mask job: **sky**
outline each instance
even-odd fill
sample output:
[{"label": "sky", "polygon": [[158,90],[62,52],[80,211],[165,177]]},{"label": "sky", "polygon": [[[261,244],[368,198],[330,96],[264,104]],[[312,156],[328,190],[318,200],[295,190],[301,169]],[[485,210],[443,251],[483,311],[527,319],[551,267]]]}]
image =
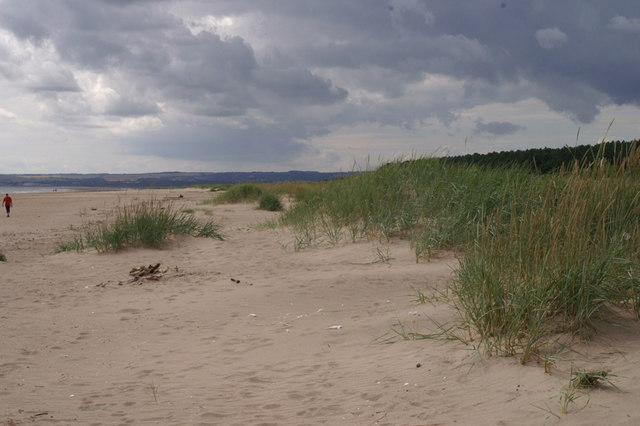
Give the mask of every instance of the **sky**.
[{"label": "sky", "polygon": [[601,140],[634,140],[640,136],[640,8],[637,0],[257,0],[0,0],[0,173],[134,173],[172,171],[350,171],[401,159],[597,143]]}]

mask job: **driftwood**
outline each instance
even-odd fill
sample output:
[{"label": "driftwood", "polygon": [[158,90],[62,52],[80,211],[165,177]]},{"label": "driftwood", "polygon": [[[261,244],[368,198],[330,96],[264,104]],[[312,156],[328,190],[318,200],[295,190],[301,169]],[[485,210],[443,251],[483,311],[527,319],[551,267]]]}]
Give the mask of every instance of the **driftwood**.
[{"label": "driftwood", "polygon": [[130,279],[129,283],[136,282],[141,283],[146,280],[151,280],[156,281],[162,278],[162,277],[168,270],[168,268],[160,268],[161,264],[157,263],[152,265],[136,267],[132,268],[129,274],[132,278]]},{"label": "driftwood", "polygon": [[[143,284],[146,281],[157,281],[164,277],[167,272],[170,272],[168,267],[161,268],[160,262],[155,264],[151,264],[147,266],[141,266],[132,268],[129,273],[131,278],[126,281],[121,281],[116,284],[121,285],[135,283],[139,285]],[[173,270],[174,272],[173,276],[180,276],[178,267],[176,266]],[[109,282],[103,282],[96,285],[96,287],[106,287]]]}]

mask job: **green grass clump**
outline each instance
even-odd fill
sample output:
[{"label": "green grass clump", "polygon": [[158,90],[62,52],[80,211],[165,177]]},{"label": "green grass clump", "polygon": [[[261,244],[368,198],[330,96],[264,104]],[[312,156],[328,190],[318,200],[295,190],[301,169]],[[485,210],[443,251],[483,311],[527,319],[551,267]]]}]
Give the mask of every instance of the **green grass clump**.
[{"label": "green grass clump", "polygon": [[84,240],[82,236],[77,236],[72,239],[59,243],[56,249],[56,253],[60,252],[64,252],[73,251],[80,252],[84,250],[85,246]]},{"label": "green grass clump", "polygon": [[587,370],[585,371],[572,371],[570,385],[576,388],[593,388],[605,383],[615,387],[611,380],[611,377],[616,377],[607,370]]},{"label": "green grass clump", "polygon": [[215,204],[226,203],[251,202],[258,201],[263,194],[263,190],[259,186],[251,184],[241,184],[232,186],[213,200]]},{"label": "green grass clump", "polygon": [[587,370],[577,371],[572,368],[569,383],[560,394],[559,400],[562,414],[568,414],[570,405],[574,403],[580,398],[588,395],[586,391],[599,387],[605,384],[617,389],[617,386],[612,382],[611,378],[617,376],[606,370]]},{"label": "green grass clump", "polygon": [[7,260],[6,256],[2,253],[0,253],[0,261],[4,262],[8,261]]},{"label": "green grass clump", "polygon": [[467,232],[485,212],[494,208],[500,201],[513,194],[511,187],[524,184],[534,177],[521,168],[489,169],[478,166],[465,166],[448,164],[435,158],[424,158],[413,160],[388,163],[372,171],[365,171],[346,179],[340,179],[328,182],[321,188],[298,203],[284,215],[283,223],[292,226],[301,234],[310,234],[312,229],[318,238],[333,241],[343,238],[351,239],[404,237],[409,239],[415,250],[417,259],[430,255],[434,249],[458,247],[466,242]]},{"label": "green grass clump", "polygon": [[463,326],[478,337],[487,353],[498,355],[519,355],[521,362],[540,356],[541,350],[555,332],[586,338],[594,332],[597,322],[617,310],[640,316],[640,153],[633,143],[613,161],[604,161],[597,153],[553,174],[539,175],[518,167],[493,168],[460,164],[429,158],[388,163],[374,170],[329,182],[284,213],[281,223],[296,230],[296,248],[303,248],[322,241],[335,242],[345,239],[402,237],[408,239],[415,251],[417,260],[438,250],[455,248],[462,257],[450,292],[462,316]]},{"label": "green grass clump", "polygon": [[260,198],[259,203],[259,209],[270,211],[283,211],[283,206],[280,200],[277,196],[270,194],[265,194]]},{"label": "green grass clump", "polygon": [[[470,236],[453,289],[466,320],[477,332],[491,353],[502,355],[520,353],[523,362],[535,355],[550,333],[566,332],[586,337],[593,332],[596,321],[607,315],[611,306],[620,306],[637,315],[640,311],[640,189],[636,166],[629,168],[629,162],[617,165],[592,165],[557,174],[540,186],[530,187],[518,206],[508,202],[486,215]],[[631,158],[639,163],[639,156],[635,152]]]},{"label": "green grass clump", "polygon": [[154,200],[117,209],[114,220],[89,227],[83,235],[72,240],[59,245],[57,251],[68,251],[73,250],[80,251],[86,248],[95,248],[98,252],[117,251],[127,247],[134,247],[138,246],[156,248],[160,248],[172,235],[190,235],[198,237],[206,237],[222,239],[219,225],[211,221],[203,223],[199,221],[191,215],[177,209],[172,204],[164,205]]},{"label": "green grass clump", "polygon": [[246,183],[226,186],[224,192],[205,202],[205,204],[213,204],[259,202],[262,197],[269,195],[275,197],[287,197],[293,200],[299,201],[303,200],[323,187],[324,182],[282,182],[280,183],[254,183],[250,184]]}]

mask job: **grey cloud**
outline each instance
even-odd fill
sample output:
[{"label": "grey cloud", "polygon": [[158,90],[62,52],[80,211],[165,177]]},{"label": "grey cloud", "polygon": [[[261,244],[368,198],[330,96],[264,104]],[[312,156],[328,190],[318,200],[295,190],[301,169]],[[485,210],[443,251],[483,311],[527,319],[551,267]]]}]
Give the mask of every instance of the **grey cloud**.
[{"label": "grey cloud", "polygon": [[537,76],[538,79],[536,87],[538,98],[547,103],[553,110],[561,112],[573,119],[582,123],[590,122],[598,113],[601,107],[612,101],[601,91],[591,86],[586,82],[575,76]]},{"label": "grey cloud", "polygon": [[609,27],[615,30],[624,32],[633,33],[640,33],[640,18],[629,18],[619,15],[614,16],[609,23]]},{"label": "grey cloud", "polygon": [[138,4],[159,3],[167,2],[169,0],[98,0],[101,2],[109,5],[122,7],[123,6],[127,6],[135,4],[138,5]]},{"label": "grey cloud", "polygon": [[22,15],[11,13],[6,7],[0,11],[0,27],[4,27],[16,35],[16,37],[23,40],[28,39],[38,42],[49,36],[49,31],[35,19],[29,15]]},{"label": "grey cloud", "polygon": [[274,126],[269,126],[256,122],[249,122],[241,127],[229,125],[213,125],[192,123],[188,125],[175,123],[167,125],[164,129],[126,139],[126,143],[130,145],[132,154],[154,155],[178,159],[205,161],[242,161],[270,164],[279,164],[292,159],[306,151],[306,146],[295,141],[295,136],[286,128]]},{"label": "grey cloud", "polygon": [[[319,67],[334,67],[360,70],[364,73],[369,73],[372,66],[387,71],[388,77],[394,86],[405,85],[421,80],[425,73],[437,73],[465,77],[481,76],[485,70],[492,74],[490,70],[492,56],[487,48],[477,41],[461,35],[440,35],[426,39],[411,39],[400,42],[393,40],[367,40],[354,45],[326,45],[310,48],[301,53],[307,62]],[[493,75],[485,75],[489,79],[493,79]]]},{"label": "grey cloud", "polygon": [[568,36],[563,32],[556,27],[552,28],[548,28],[537,30],[535,33],[535,37],[537,41],[542,48],[549,49],[554,49],[560,47],[565,44],[568,40]]},{"label": "grey cloud", "polygon": [[237,92],[236,93],[220,94],[203,94],[201,99],[197,103],[192,103],[188,101],[178,103],[178,105],[182,105],[182,109],[197,115],[211,117],[218,117],[218,118],[243,116],[249,108],[254,108],[259,106],[257,102],[249,92]]},{"label": "grey cloud", "polygon": [[160,96],[167,101],[189,103],[192,110],[207,109],[211,102],[216,103],[219,98],[225,95],[251,101],[244,107],[252,106],[254,102],[248,92],[251,83],[253,70],[257,65],[252,49],[238,37],[226,41],[215,35],[201,33],[197,38],[183,32],[174,38],[173,43],[169,43],[165,40],[159,43],[149,42],[154,50],[163,50],[168,55],[152,65],[154,69],[148,68],[141,59],[136,58],[134,76],[138,84],[157,89]]},{"label": "grey cloud", "polygon": [[294,68],[288,68],[284,69],[276,68],[263,68],[256,71],[257,81],[261,87],[288,101],[294,101],[298,104],[319,104],[324,105],[334,103],[345,99],[347,95],[347,90],[332,85],[331,81],[312,74],[308,69]]},{"label": "grey cloud", "polygon": [[500,122],[494,121],[487,123],[481,121],[477,121],[474,129],[474,133],[479,135],[484,134],[494,136],[502,136],[515,134],[519,131],[524,130],[524,127],[513,123],[507,122]]},{"label": "grey cloud", "polygon": [[[74,8],[54,11],[50,17],[52,25],[69,27],[51,39],[64,60],[79,67],[108,73],[113,69],[135,81],[140,91],[147,88],[165,101],[190,102],[187,108],[193,111],[219,112],[226,117],[231,109],[219,106],[219,98],[227,99],[222,103],[230,104],[229,99],[246,100],[247,104],[243,106],[237,100],[233,106],[234,114],[242,114],[247,108],[256,106],[255,98],[249,93],[253,88],[282,97],[291,102],[327,104],[344,99],[347,91],[332,86],[331,82],[300,66],[297,70],[259,67],[251,47],[240,37],[225,38],[209,33],[191,34],[176,18],[170,18],[153,9],[139,9],[132,19],[130,10],[113,8],[114,2],[105,2],[105,7],[99,8],[87,2],[69,2]],[[140,2],[117,2],[117,6],[137,7]],[[29,11],[26,5],[23,12]]]},{"label": "grey cloud", "polygon": [[[370,64],[387,69],[396,75],[396,87],[419,79],[422,72],[443,73],[470,81],[479,80],[499,85],[507,81],[527,80],[533,83],[530,91],[521,93],[521,98],[538,97],[546,101],[551,100],[550,91],[556,91],[559,98],[564,93],[577,101],[564,103],[556,99],[548,105],[585,123],[593,120],[603,102],[639,104],[640,96],[637,80],[629,75],[629,71],[637,67],[636,45],[632,40],[607,31],[609,7],[599,10],[603,5],[595,2],[583,2],[578,10],[569,5],[555,3],[553,7],[543,7],[541,2],[511,2],[503,9],[488,1],[479,1],[466,4],[464,8],[456,8],[444,2],[425,2],[434,17],[430,36],[419,38],[389,41],[388,48],[374,36],[370,40],[351,45],[328,46],[326,57],[313,51],[307,54],[319,61],[331,58],[330,66],[366,67]],[[569,79],[575,80],[587,91],[581,92],[572,87],[566,92],[561,85],[553,84],[554,80],[564,81]],[[450,49],[452,37],[456,37],[459,44],[468,47],[456,55],[456,49]],[[543,27],[537,38],[530,36],[541,28],[540,23],[556,22],[558,27]],[[632,8],[632,2],[615,2],[621,10]],[[568,49],[539,49],[540,42],[547,48],[558,47],[563,43]],[[594,101],[593,92],[599,93],[600,100]],[[385,33],[384,24],[380,22],[381,34]],[[580,97],[589,106],[581,106]]]},{"label": "grey cloud", "polygon": [[128,49],[120,44],[112,42],[99,35],[91,34],[87,34],[80,32],[70,31],[57,39],[57,48],[62,58],[70,62],[92,70],[101,70],[107,67],[121,63],[125,56],[129,53]]},{"label": "grey cloud", "polygon": [[27,77],[26,87],[35,92],[79,92],[80,89],[74,76],[70,70],[62,68],[50,62],[48,62],[41,65],[39,69],[34,70],[33,74]]},{"label": "grey cloud", "polygon": [[160,108],[155,104],[150,102],[131,100],[133,99],[119,99],[106,107],[105,113],[109,115],[123,117],[138,117],[150,115],[155,115],[161,112]]},{"label": "grey cloud", "polygon": [[402,35],[419,34],[426,32],[434,21],[434,17],[428,9],[425,3],[419,0],[390,0],[389,7],[391,18],[391,24],[395,31]]},{"label": "grey cloud", "polygon": [[[327,1],[275,0],[63,0],[56,2],[24,0],[3,3],[0,26],[19,39],[51,47],[61,57],[60,72],[42,74],[35,69],[28,87],[40,91],[80,91],[76,78],[88,71],[100,76],[120,100],[106,107],[105,114],[121,117],[156,115],[168,120],[180,114],[193,128],[170,125],[162,131],[135,138],[136,149],[168,156],[192,156],[202,149],[207,158],[241,156],[241,148],[274,161],[304,152],[304,139],[327,133],[332,128],[368,123],[409,128],[433,117],[449,125],[461,110],[482,104],[539,98],[554,110],[581,122],[591,122],[605,104],[640,104],[640,80],[636,76],[640,61],[637,52],[637,0],[563,2],[474,0],[461,6],[455,2],[428,0],[335,0]],[[185,24],[208,16],[233,18],[236,23],[224,34],[222,29],[192,33]],[[436,93],[418,89],[426,76],[444,76],[459,83]],[[8,52],[0,53],[0,77],[18,81],[16,58]],[[498,121],[479,125],[477,132],[497,135],[519,130]],[[76,106],[63,116],[79,119],[86,109]],[[282,151],[281,156],[264,155],[264,147],[270,153]],[[210,124],[197,124],[208,119]]]}]

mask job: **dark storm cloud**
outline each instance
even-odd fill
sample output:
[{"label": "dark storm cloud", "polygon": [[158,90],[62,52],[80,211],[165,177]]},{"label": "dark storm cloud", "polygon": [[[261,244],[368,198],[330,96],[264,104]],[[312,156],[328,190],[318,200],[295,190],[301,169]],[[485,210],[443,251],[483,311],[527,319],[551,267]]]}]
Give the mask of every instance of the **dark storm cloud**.
[{"label": "dark storm cloud", "polygon": [[[78,92],[82,90],[77,74],[85,71],[100,75],[104,83],[117,94],[101,111],[111,116],[128,117],[152,116],[173,124],[171,114],[179,114],[185,127],[166,123],[167,128],[131,139],[136,153],[150,152],[168,157],[211,158],[248,155],[253,160],[276,161],[304,152],[303,140],[325,134],[335,127],[369,123],[410,128],[433,117],[448,125],[456,120],[458,111],[484,104],[538,98],[554,110],[583,123],[591,122],[604,105],[640,104],[639,66],[640,18],[636,0],[526,1],[476,0],[462,3],[440,0],[65,0],[50,2],[33,0],[0,0],[0,26],[18,39],[55,50],[61,62],[52,68],[31,65],[13,66],[21,55],[0,51],[0,75],[36,93]],[[477,122],[476,133],[496,135],[513,134],[522,128],[509,122]],[[419,89],[427,76],[445,76],[460,86],[440,91]],[[202,32],[203,18],[212,17],[214,24]],[[226,29],[219,19],[226,17],[234,22]]]},{"label": "dark storm cloud", "polygon": [[[608,28],[611,18],[616,15],[630,17],[638,16],[637,4],[633,1],[617,1],[604,3],[592,0],[576,2],[533,1],[529,2],[506,2],[506,8],[496,8],[497,3],[489,1],[471,1],[463,8],[447,7],[445,2],[428,2],[430,9],[436,17],[435,30],[462,34],[477,41],[491,50],[494,76],[498,79],[524,78],[534,83],[534,92],[528,95],[538,96],[556,110],[567,113],[584,122],[592,121],[597,111],[594,107],[593,91],[601,94],[596,106],[607,102],[640,104],[640,86],[629,76],[629,70],[637,67],[640,59],[636,53],[638,40]],[[555,98],[565,94],[576,102],[561,103]],[[573,81],[566,91],[562,89],[567,80]],[[580,86],[584,91],[575,89]]]},{"label": "dark storm cloud", "polygon": [[524,129],[524,127],[508,122],[498,122],[494,121],[487,123],[481,121],[477,121],[475,126],[474,133],[478,135],[483,135],[498,136],[511,135],[515,133]]},{"label": "dark storm cloud", "polygon": [[46,28],[38,23],[36,19],[29,15],[25,16],[13,13],[5,8],[4,10],[0,8],[0,26],[9,30],[17,37],[20,39],[31,39],[37,41],[39,41],[48,36],[48,32]]},{"label": "dark storm cloud", "polygon": [[[250,109],[262,110],[262,115],[275,117],[283,113],[267,110],[280,103],[294,109],[298,106],[330,105],[344,100],[348,92],[301,65],[270,62],[260,65],[251,46],[241,37],[224,37],[208,32],[191,33],[181,21],[165,9],[173,2],[104,1],[64,0],[55,5],[26,0],[13,6],[12,25],[3,25],[21,39],[49,40],[69,69],[78,69],[101,73],[106,84],[118,92],[118,101],[110,103],[104,110],[105,114],[130,117],[161,114],[158,103],[182,113],[222,118],[236,117],[237,132],[231,132],[225,126],[224,135],[227,144],[232,136],[238,140],[238,146],[246,146],[247,140],[259,144],[268,144],[267,137],[284,138],[283,132],[260,128],[261,138],[251,134],[255,121],[246,113]],[[55,78],[44,70],[35,69],[31,73],[27,86],[34,91],[78,90],[72,79]],[[258,153],[260,149],[249,149],[247,155]],[[272,123],[274,129],[287,123]],[[182,146],[175,145],[176,151],[182,153]],[[204,134],[201,140],[210,140]]]},{"label": "dark storm cloud", "polygon": [[[604,104],[640,104],[640,84],[633,74],[640,60],[637,51],[638,38],[630,36],[640,31],[640,13],[634,0],[606,2],[593,0],[565,2],[543,0],[526,2],[498,2],[491,0],[478,0],[462,4],[445,1],[414,0],[301,2],[291,0],[254,2],[245,0],[219,2],[223,13],[239,15],[258,12],[270,18],[279,29],[267,32],[294,56],[317,68],[336,68],[360,70],[364,77],[359,83],[370,90],[377,90],[389,96],[401,96],[407,85],[420,79],[424,73],[441,73],[468,81],[468,85],[489,83],[497,85],[522,80],[532,83],[520,97],[539,97],[552,108],[583,122],[590,122]],[[573,81],[565,91],[561,89],[567,80]],[[567,95],[568,101],[558,99]]]},{"label": "dark storm cloud", "polygon": [[267,88],[275,94],[285,100],[303,103],[326,104],[331,104],[343,100],[347,95],[347,91],[341,88],[334,88],[330,80],[321,78],[312,74],[308,69],[298,69],[292,68],[282,69],[272,68],[270,69],[261,69],[256,74],[257,80],[262,87]]}]

